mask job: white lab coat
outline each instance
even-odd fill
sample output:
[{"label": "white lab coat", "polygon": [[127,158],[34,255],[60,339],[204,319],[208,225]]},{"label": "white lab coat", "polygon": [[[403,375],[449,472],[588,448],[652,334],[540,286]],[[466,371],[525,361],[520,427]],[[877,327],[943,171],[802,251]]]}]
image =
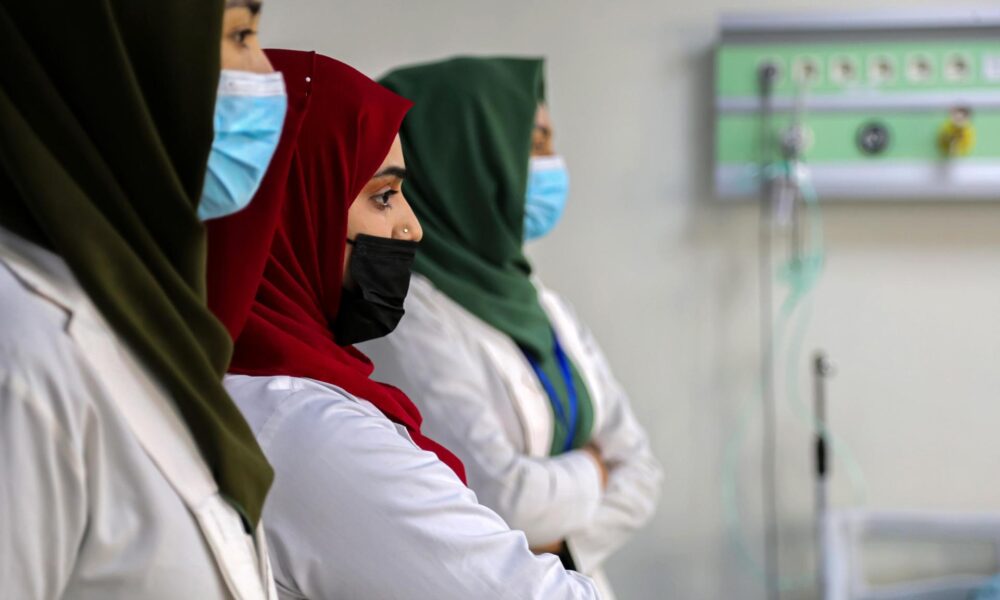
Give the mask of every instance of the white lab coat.
[{"label": "white lab coat", "polygon": [[163,600],[182,598],[260,600],[277,598],[261,528],[255,539],[245,534],[239,514],[224,501],[186,426],[165,393],[106,323],[60,257],[0,227],[0,598],[22,600],[61,598],[80,600],[136,599]]},{"label": "white lab coat", "polygon": [[373,405],[334,386],[310,379],[281,376],[270,377],[227,375],[225,385],[240,406],[277,474],[263,514],[280,596],[285,599],[406,600],[469,600],[473,599],[560,600],[600,598],[592,581],[576,573],[566,572],[555,556],[538,557],[531,553],[523,533],[511,530],[496,513],[477,503],[475,496],[436,455],[416,447],[404,427],[394,424]]},{"label": "white lab coat", "polygon": [[391,383],[405,390],[422,411],[426,433],[454,451],[466,464],[469,484],[483,503],[497,511],[513,528],[524,530],[533,547],[564,540],[579,570],[594,577],[606,598],[612,594],[599,566],[651,517],[657,503],[662,475],[660,465],[653,455],[646,434],[634,416],[628,400],[591,333],[559,297],[536,282],[540,300],[559,339],[587,385],[594,408],[593,440],[610,468],[607,490],[601,491],[597,466],[586,452],[578,450],[550,457],[554,419],[550,401],[529,362],[511,338],[467,311],[420,275],[414,275],[406,302],[406,314],[394,333],[361,346],[376,364],[375,379]]}]

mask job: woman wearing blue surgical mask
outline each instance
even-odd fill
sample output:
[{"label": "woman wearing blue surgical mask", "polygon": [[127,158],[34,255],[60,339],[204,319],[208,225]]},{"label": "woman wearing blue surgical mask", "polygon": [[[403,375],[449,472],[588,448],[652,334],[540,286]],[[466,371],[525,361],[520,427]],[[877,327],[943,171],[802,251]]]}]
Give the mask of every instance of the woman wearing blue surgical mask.
[{"label": "woman wearing blue surgical mask", "polygon": [[257,0],[228,0],[223,22],[222,63],[213,122],[214,136],[197,215],[204,221],[238,212],[250,202],[262,180],[281,136],[287,105],[284,83],[281,73],[275,72],[259,44],[258,33],[261,3]]},{"label": "woman wearing blue surgical mask", "polygon": [[200,2],[129,0],[86,2],[0,0],[0,124],[0,393],[0,596],[20,599],[276,599],[260,517],[273,474],[252,433],[220,382],[232,350],[225,328],[211,314],[205,304],[205,220],[245,207],[272,158],[285,116],[284,88],[254,41],[260,4],[252,1]]},{"label": "woman wearing blue surgical mask", "polygon": [[454,451],[466,465],[469,485],[482,503],[496,510],[513,528],[524,530],[534,551],[558,554],[565,565],[595,578],[606,599],[612,596],[600,564],[650,518],[657,502],[661,472],[642,430],[597,343],[566,302],[535,279],[522,249],[524,242],[547,235],[559,220],[568,197],[569,179],[564,161],[554,153],[551,122],[544,101],[541,60],[460,58],[391,72],[381,82],[416,104],[403,122],[401,137],[411,170],[405,192],[425,231],[405,306],[406,314],[393,334],[361,346],[376,364],[375,378],[405,389],[424,415],[424,430]]},{"label": "woman wearing blue surgical mask", "polygon": [[553,127],[548,108],[545,104],[540,104],[537,108],[531,142],[531,156],[529,164],[528,181],[525,199],[523,237],[526,242],[542,238],[553,230],[563,214],[569,194],[569,176],[567,167],[563,158],[556,154],[553,141]]}]

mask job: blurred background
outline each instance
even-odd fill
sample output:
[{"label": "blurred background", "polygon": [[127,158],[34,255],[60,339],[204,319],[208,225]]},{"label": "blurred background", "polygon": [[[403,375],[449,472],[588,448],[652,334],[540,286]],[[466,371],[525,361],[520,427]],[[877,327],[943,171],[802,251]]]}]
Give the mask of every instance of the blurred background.
[{"label": "blurred background", "polygon": [[[601,342],[650,434],[667,476],[659,511],[650,525],[607,566],[621,599],[818,598],[811,421],[798,418],[787,389],[776,397],[774,427],[776,524],[765,520],[762,442],[759,251],[760,201],[719,200],[713,190],[715,53],[721,15],[868,10],[872,2],[723,1],[569,0],[273,0],[266,3],[264,46],[316,50],[344,61],[375,78],[395,66],[459,54],[541,55],[547,58],[548,95],[556,130],[556,149],[567,158],[573,184],[567,214],[553,235],[529,248],[544,282],[570,299]],[[826,267],[812,295],[810,320],[796,364],[802,404],[812,406],[809,365],[813,351],[823,350],[837,368],[827,387],[829,427],[850,454],[838,454],[829,484],[832,508],[977,514],[1000,511],[1000,261],[1000,187],[992,201],[868,201],[861,191],[853,201],[824,203]],[[957,571],[985,574],[998,570],[992,546],[959,544],[886,543],[867,552],[874,579],[917,578]],[[778,579],[766,577],[765,531],[776,531]],[[941,2],[883,0],[877,8],[938,9]],[[777,377],[786,382],[788,362],[783,355],[776,365]]]}]

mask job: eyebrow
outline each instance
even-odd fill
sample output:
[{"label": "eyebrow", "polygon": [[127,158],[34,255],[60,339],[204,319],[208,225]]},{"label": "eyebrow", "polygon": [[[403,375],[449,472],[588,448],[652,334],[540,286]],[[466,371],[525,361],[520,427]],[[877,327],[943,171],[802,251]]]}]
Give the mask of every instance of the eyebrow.
[{"label": "eyebrow", "polygon": [[386,177],[393,177],[401,180],[405,180],[407,176],[407,171],[405,168],[397,166],[389,166],[373,175],[372,179],[376,179]]},{"label": "eyebrow", "polygon": [[262,0],[227,0],[225,6],[226,9],[235,8],[246,8],[254,15],[258,14],[262,7]]},{"label": "eyebrow", "polygon": [[543,125],[536,124],[534,128],[538,130],[544,135],[551,135],[551,131],[550,127]]}]

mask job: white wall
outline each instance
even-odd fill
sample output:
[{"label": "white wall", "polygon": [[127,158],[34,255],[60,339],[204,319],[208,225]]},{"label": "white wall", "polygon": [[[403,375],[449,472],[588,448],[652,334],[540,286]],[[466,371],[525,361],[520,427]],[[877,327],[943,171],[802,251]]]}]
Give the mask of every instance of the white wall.
[{"label": "white wall", "polygon": [[[668,477],[658,517],[608,565],[622,599],[763,599],[762,588],[733,547],[726,530],[721,492],[723,450],[737,423],[741,403],[754,400],[757,363],[756,206],[719,206],[710,202],[710,49],[719,12],[872,7],[868,0],[841,0],[835,4],[790,1],[652,0],[267,0],[263,38],[268,46],[317,49],[376,76],[397,65],[461,53],[516,53],[548,56],[549,86],[560,150],[566,155],[574,177],[571,205],[559,231],[533,249],[538,268],[548,282],[571,298],[596,331],[649,430]],[[868,507],[1000,510],[1000,336],[1000,205],[855,205],[827,207],[828,268],[817,294],[807,349],[824,348],[840,366],[830,391],[833,426],[854,451],[868,480]],[[811,566],[810,483],[806,431],[782,403],[779,447],[784,566],[790,572]],[[741,450],[739,496],[752,549],[760,548],[758,420]],[[841,506],[853,498],[841,467],[833,495]],[[933,5],[916,0],[882,0],[879,7]]]}]

